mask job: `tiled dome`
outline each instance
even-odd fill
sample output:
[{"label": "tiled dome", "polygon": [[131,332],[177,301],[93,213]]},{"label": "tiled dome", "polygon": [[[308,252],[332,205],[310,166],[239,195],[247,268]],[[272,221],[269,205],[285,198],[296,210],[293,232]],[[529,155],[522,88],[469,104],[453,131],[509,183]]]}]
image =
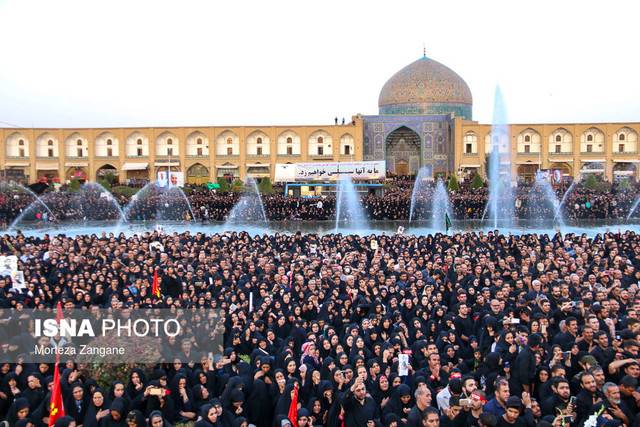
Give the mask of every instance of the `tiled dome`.
[{"label": "tiled dome", "polygon": [[425,56],[400,70],[387,81],[381,90],[378,101],[380,114],[443,114],[454,113],[467,119],[471,119],[472,96],[469,88],[465,81],[451,69],[440,63]]}]

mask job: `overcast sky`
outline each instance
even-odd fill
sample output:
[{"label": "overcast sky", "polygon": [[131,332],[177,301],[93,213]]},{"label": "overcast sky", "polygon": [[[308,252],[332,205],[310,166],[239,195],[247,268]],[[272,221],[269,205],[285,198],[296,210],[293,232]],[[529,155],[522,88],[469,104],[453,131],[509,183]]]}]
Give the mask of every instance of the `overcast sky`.
[{"label": "overcast sky", "polygon": [[639,2],[635,1],[400,1],[259,1],[177,1],[105,0],[101,2],[54,0],[0,0],[0,126],[45,127],[309,124],[333,123],[333,116],[349,118],[353,113],[376,114],[378,93],[388,77],[421,56],[424,41],[428,55],[455,70],[470,85],[474,100],[474,119],[484,123],[491,122],[495,84],[502,86],[510,123],[640,121]]}]

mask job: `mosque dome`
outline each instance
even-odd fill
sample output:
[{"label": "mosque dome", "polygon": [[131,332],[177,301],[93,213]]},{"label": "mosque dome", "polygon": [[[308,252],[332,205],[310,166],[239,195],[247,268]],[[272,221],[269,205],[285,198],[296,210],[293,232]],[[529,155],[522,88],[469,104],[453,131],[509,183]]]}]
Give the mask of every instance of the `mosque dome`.
[{"label": "mosque dome", "polygon": [[425,114],[446,114],[453,113],[457,116],[470,120],[472,116],[472,94],[466,82],[456,73],[446,66],[430,58],[425,56],[408,65],[393,75],[385,84],[380,93],[378,102],[380,114],[418,115]]}]

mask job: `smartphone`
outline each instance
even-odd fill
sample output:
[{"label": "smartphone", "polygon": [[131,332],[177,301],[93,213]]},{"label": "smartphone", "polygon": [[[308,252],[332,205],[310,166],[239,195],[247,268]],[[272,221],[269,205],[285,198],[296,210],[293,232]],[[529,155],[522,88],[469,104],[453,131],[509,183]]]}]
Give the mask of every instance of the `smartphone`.
[{"label": "smartphone", "polygon": [[378,248],[378,242],[376,240],[372,240],[370,244],[372,250],[377,250]]},{"label": "smartphone", "polygon": [[576,396],[571,396],[569,401],[569,405],[570,403],[574,408],[576,404]]},{"label": "smartphone", "polygon": [[518,318],[512,318],[511,320],[511,324],[520,324],[520,319]]},{"label": "smartphone", "polygon": [[466,399],[460,399],[459,404],[464,407],[469,407],[471,405],[471,401],[472,400],[464,398]]}]

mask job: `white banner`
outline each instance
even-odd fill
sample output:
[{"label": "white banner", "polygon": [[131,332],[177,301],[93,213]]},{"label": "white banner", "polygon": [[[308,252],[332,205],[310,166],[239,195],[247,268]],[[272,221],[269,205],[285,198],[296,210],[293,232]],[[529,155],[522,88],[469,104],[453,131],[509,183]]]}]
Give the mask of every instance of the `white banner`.
[{"label": "white banner", "polygon": [[275,172],[275,182],[314,181],[333,181],[338,180],[341,175],[348,175],[354,180],[373,180],[384,179],[386,175],[385,161],[365,161],[361,162],[342,162],[320,163],[277,164]]},{"label": "white banner", "polygon": [[162,171],[157,172],[157,183],[159,187],[184,187],[184,172],[178,172],[170,171],[172,172]]},{"label": "white banner", "polygon": [[17,289],[25,289],[24,273],[18,270],[18,260],[17,256],[0,256],[0,276],[10,276],[12,280],[12,288]]}]

